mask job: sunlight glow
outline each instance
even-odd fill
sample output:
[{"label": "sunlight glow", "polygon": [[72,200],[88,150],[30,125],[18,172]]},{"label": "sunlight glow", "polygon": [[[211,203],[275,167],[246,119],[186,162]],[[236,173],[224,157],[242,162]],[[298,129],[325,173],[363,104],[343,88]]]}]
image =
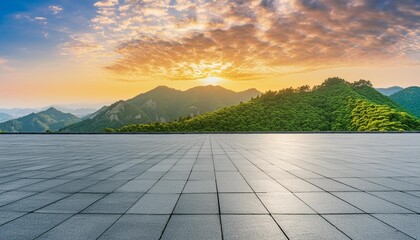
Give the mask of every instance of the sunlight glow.
[{"label": "sunlight glow", "polygon": [[210,76],[202,80],[205,84],[216,84],[220,82],[221,80],[222,82],[222,78],[218,77]]}]

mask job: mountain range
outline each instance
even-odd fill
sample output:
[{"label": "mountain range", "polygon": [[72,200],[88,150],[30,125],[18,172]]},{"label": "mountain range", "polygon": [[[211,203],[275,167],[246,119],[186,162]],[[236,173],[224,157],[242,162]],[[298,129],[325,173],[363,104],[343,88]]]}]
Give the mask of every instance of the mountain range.
[{"label": "mountain range", "polygon": [[405,88],[403,88],[399,86],[392,86],[394,87],[382,88],[375,88],[376,90],[386,96],[389,96],[404,89]]},{"label": "mountain range", "polygon": [[147,124],[133,124],[117,129],[107,129],[107,131],[128,132],[184,132],[207,131],[227,131],[231,132],[242,131],[407,131],[420,130],[420,120],[400,106],[391,99],[375,90],[369,81],[362,80],[352,83],[339,78],[329,78],[322,84],[311,89],[308,85],[295,89],[291,88],[282,90],[277,92],[269,91],[260,96],[249,101],[238,105],[224,108],[220,110],[200,115],[190,119],[183,119],[167,123],[158,122]]},{"label": "mountain range", "polygon": [[23,117],[18,118],[13,120],[10,120],[0,124],[0,131],[11,132],[35,132],[56,131],[68,125],[81,121],[81,119],[69,113],[64,113],[52,107],[38,113],[32,113]]},{"label": "mountain range", "polygon": [[[40,108],[0,108],[0,123],[1,123],[8,120],[13,119],[19,118],[30,114],[33,113],[44,111],[52,107],[62,112],[66,113],[70,113],[76,116],[81,118],[91,114],[94,112],[98,110],[98,108],[84,107],[68,107],[64,105],[51,105],[51,106]],[[9,117],[9,119],[2,121],[2,116]]]},{"label": "mountain range", "polygon": [[100,132],[107,128],[118,128],[130,124],[137,124],[155,122],[164,122],[173,121],[186,116],[195,116],[220,109],[221,108],[238,104],[249,100],[261,94],[257,89],[250,89],[240,92],[235,92],[219,86],[201,86],[182,91],[171,88],[160,86],[150,91],[141,94],[131,99],[125,101],[121,100],[109,106],[105,106],[82,121],[64,128],[59,132]]},{"label": "mountain range", "polygon": [[[330,78],[319,86],[312,88],[305,86],[296,89],[290,88],[275,92],[269,91],[263,94],[255,89],[251,89],[241,92],[235,92],[219,86],[202,86],[183,91],[161,86],[125,101],[119,101],[109,106],[105,106],[95,112],[90,108],[80,108],[57,106],[44,109],[40,112],[27,114],[33,109],[0,109],[0,131],[13,132],[41,132],[50,131],[73,132],[93,132],[114,131],[128,132],[161,131],[343,131],[351,130],[356,131],[381,130],[416,130],[415,116],[420,117],[420,87],[410,87],[406,88],[396,87],[377,89],[372,88],[370,82],[362,80],[351,84],[339,78]],[[26,113],[26,116],[16,117]],[[78,115],[63,112],[70,112]]]}]

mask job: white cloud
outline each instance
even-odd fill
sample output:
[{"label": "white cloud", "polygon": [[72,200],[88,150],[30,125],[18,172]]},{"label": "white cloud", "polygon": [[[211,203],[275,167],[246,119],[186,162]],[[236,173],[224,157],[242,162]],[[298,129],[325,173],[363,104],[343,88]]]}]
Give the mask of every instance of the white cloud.
[{"label": "white cloud", "polygon": [[44,17],[36,17],[32,19],[38,21],[43,21],[48,20]]},{"label": "white cloud", "polygon": [[117,0],[102,0],[104,1],[99,1],[94,4],[94,6],[99,7],[111,7],[119,4],[119,1]]},{"label": "white cloud", "polygon": [[52,5],[48,7],[50,11],[51,11],[53,15],[55,15],[59,13],[64,10],[62,7],[56,5]]}]

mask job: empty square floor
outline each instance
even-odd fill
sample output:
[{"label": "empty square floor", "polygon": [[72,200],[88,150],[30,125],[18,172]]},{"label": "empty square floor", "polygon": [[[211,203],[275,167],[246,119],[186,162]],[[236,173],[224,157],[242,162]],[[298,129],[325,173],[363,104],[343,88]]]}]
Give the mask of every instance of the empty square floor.
[{"label": "empty square floor", "polygon": [[420,134],[198,134],[146,135],[0,135],[0,239],[207,239],[420,239]]}]

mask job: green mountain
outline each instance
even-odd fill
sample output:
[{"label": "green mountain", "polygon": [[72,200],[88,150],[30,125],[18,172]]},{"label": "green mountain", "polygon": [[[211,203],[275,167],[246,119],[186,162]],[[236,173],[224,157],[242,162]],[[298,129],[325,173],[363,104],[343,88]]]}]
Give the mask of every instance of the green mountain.
[{"label": "green mountain", "polygon": [[397,86],[392,86],[394,87],[382,88],[375,88],[376,90],[386,96],[389,96],[400,91],[404,89],[404,88]]},{"label": "green mountain", "polygon": [[217,86],[204,86],[192,88],[185,91],[181,91],[163,86],[161,86],[126,101],[119,101],[109,106],[105,106],[81,122],[66,127],[61,130],[63,132],[100,132],[107,128],[118,128],[130,124],[139,124],[144,123],[173,121],[183,117],[194,116],[237,104],[257,96],[261,93],[255,89],[251,89],[241,92],[236,92]]},{"label": "green mountain", "polygon": [[407,110],[412,113],[418,117],[420,117],[420,87],[414,86],[413,87],[409,87],[403,90],[393,94],[389,97]]},{"label": "green mountain", "polygon": [[73,124],[81,120],[77,117],[68,113],[64,113],[52,107],[44,111],[37,113],[32,113],[26,116],[21,117],[16,119],[5,122],[0,124],[0,130],[7,132],[44,132],[48,130],[51,131],[56,131],[68,125]]},{"label": "green mountain", "polygon": [[[349,83],[339,78],[329,78],[322,85],[310,89],[308,85],[295,89],[289,88],[277,92],[269,91],[264,94],[245,103],[208,113],[189,119],[185,119],[169,123],[159,123],[129,125],[117,130],[119,132],[202,131],[401,131],[420,130],[420,119],[407,113],[391,99],[376,91],[368,81],[362,80],[353,83]],[[114,129],[107,129],[108,132]]]}]

